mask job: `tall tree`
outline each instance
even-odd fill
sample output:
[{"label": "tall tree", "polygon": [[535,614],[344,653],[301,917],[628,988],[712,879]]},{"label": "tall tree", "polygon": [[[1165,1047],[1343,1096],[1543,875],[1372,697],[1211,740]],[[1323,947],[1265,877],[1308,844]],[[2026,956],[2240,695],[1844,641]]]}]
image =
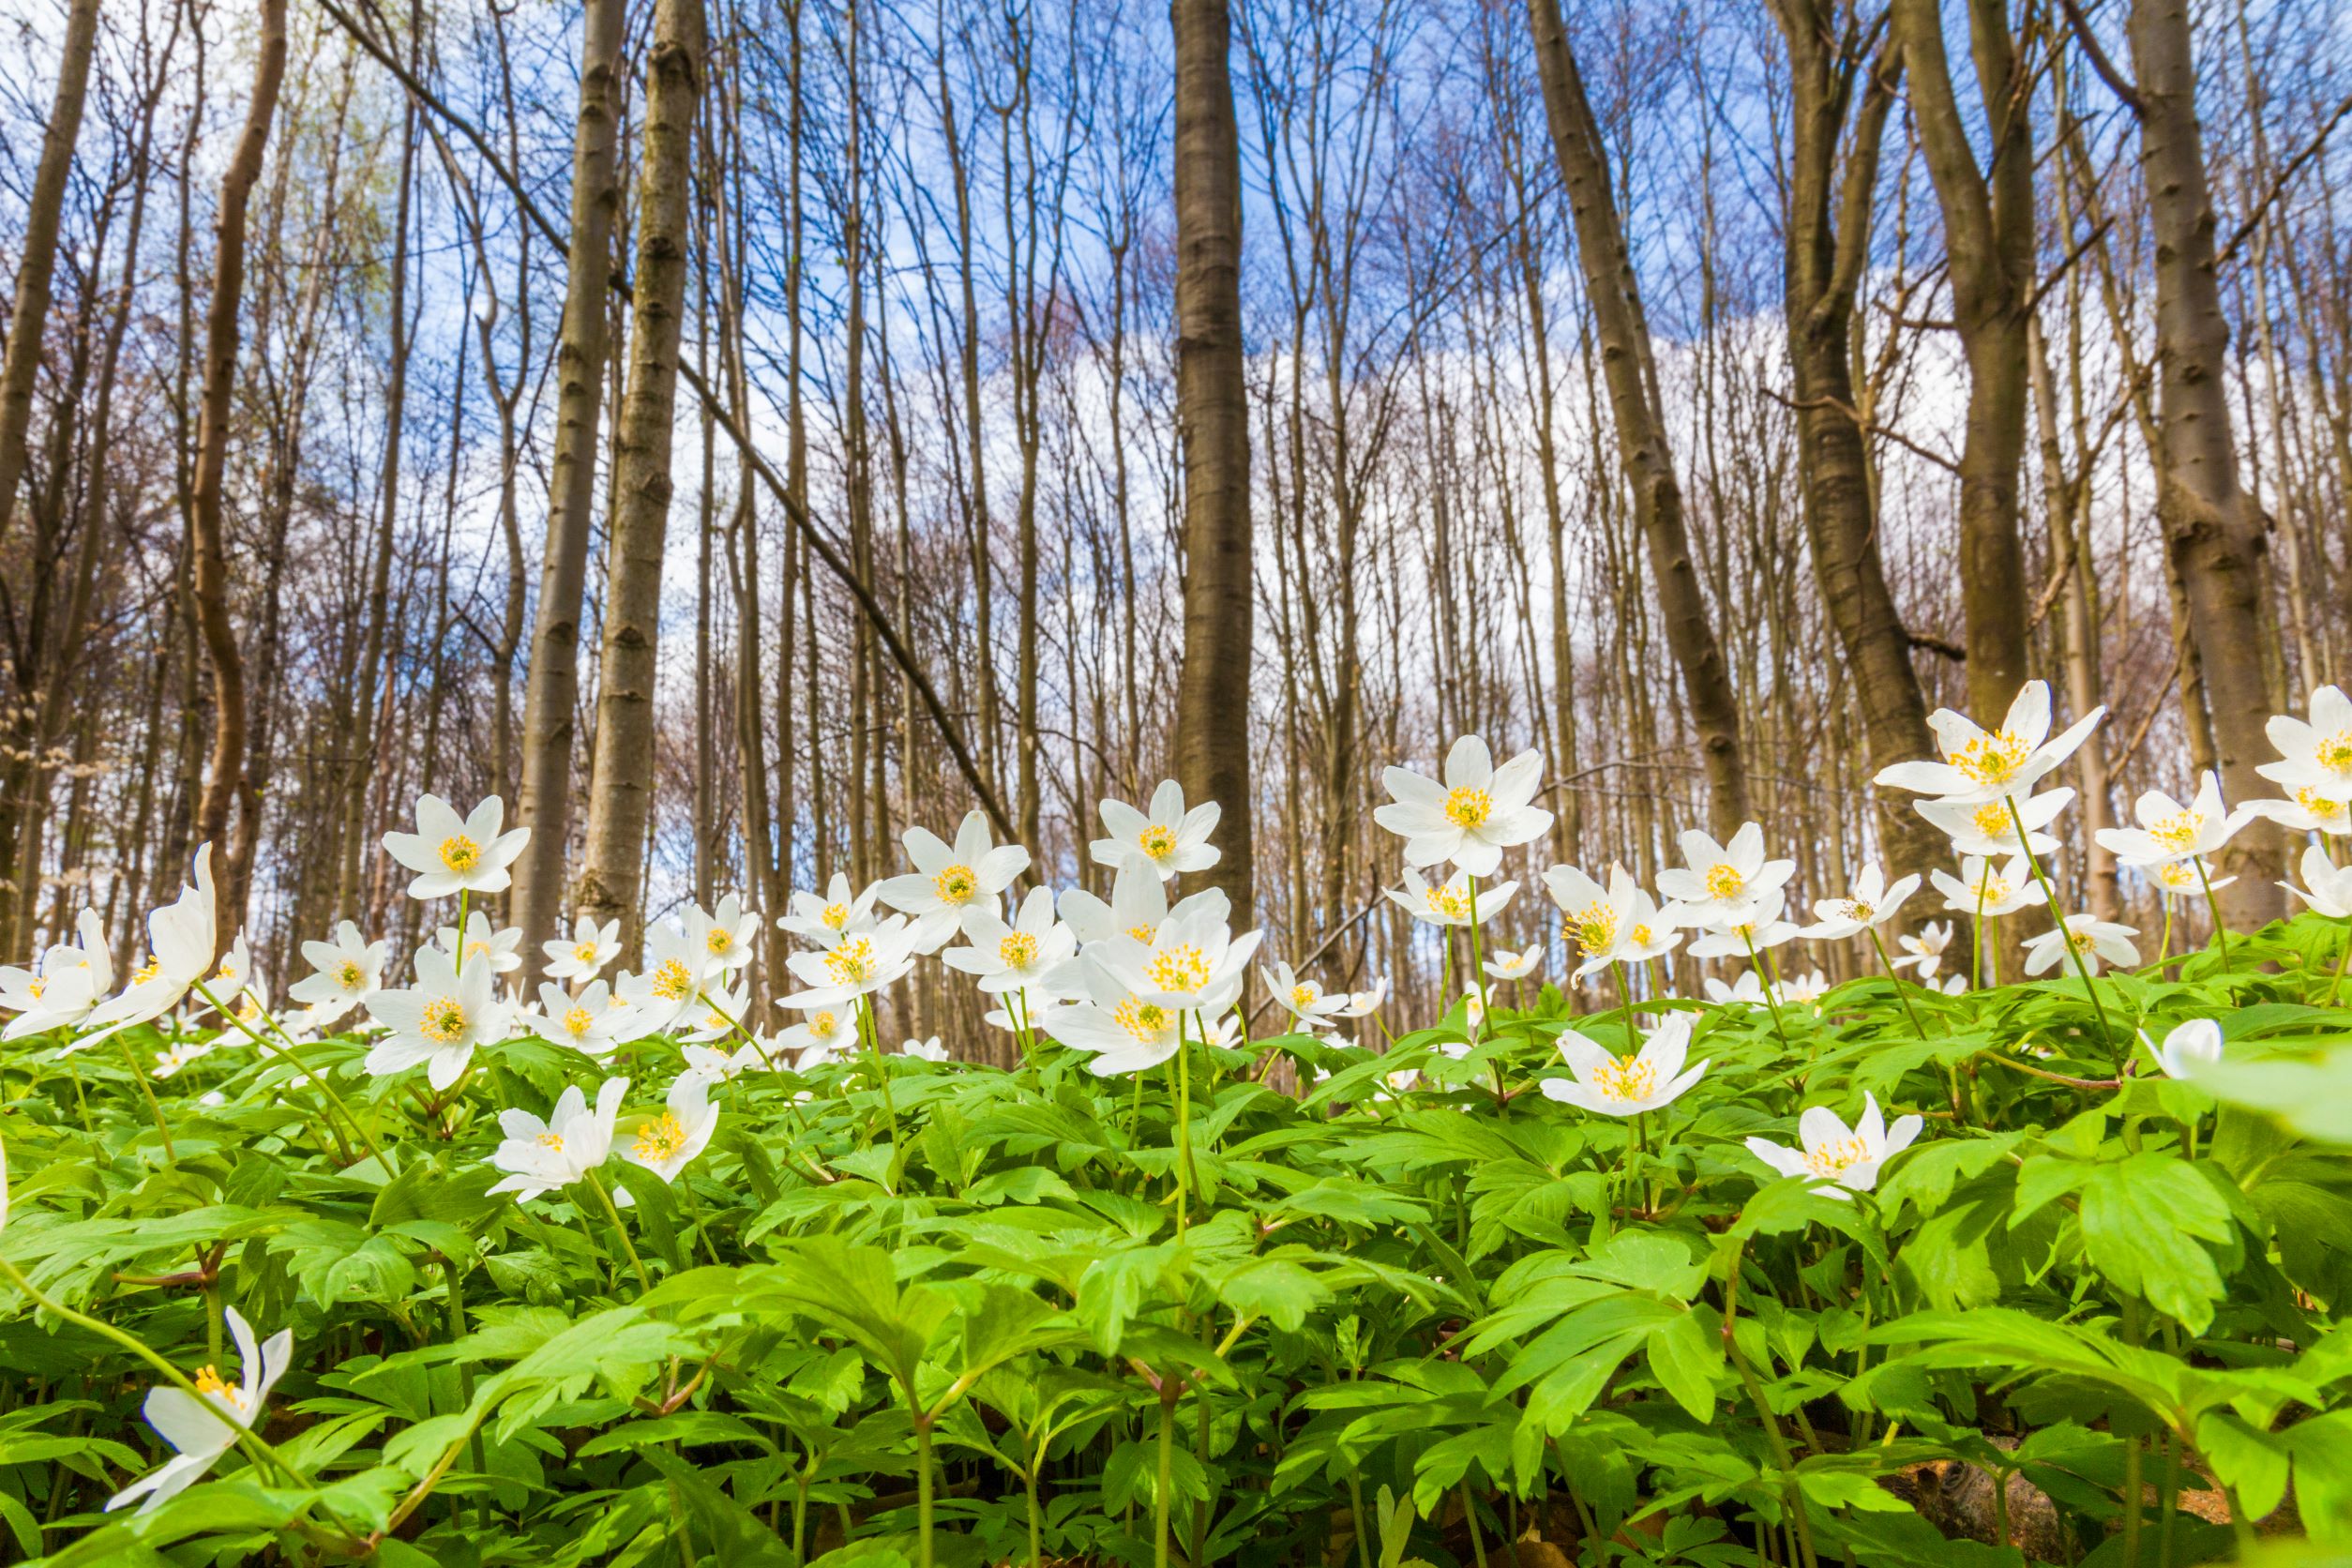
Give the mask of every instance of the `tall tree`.
[{"label": "tall tree", "polygon": [[596,725],[584,864],[576,897],[582,915],[625,924],[625,949],[634,945],[655,777],[655,710],[662,570],[673,482],[671,468],[676,386],[689,241],[688,201],[699,101],[704,79],[706,41],[703,0],[659,0],[646,68],[646,103],[637,210],[638,235],[626,390],[620,409]]},{"label": "tall tree", "polygon": [[1175,55],[1173,187],[1176,225],[1177,419],[1184,474],[1184,643],[1177,695],[1175,754],[1177,776],[1191,803],[1214,800],[1223,809],[1214,839],[1222,854],[1210,878],[1229,894],[1238,919],[1248,922],[1253,906],[1249,690],[1254,619],[1248,430],[1240,290],[1242,189],[1237,125],[1229,69],[1231,21],[1228,0],[1170,0]]},{"label": "tall tree", "polygon": [[1665,429],[1650,333],[1610,178],[1607,157],[1556,0],[1528,0],[1529,17],[1552,144],[1575,220],[1577,251],[1593,315],[1621,464],[1631,485],[1636,519],[1648,549],[1668,646],[1680,671],[1707,773],[1711,826],[1726,840],[1750,815],[1736,695],[1694,564],[1684,520],[1683,499]]},{"label": "tall tree", "polygon": [[[2272,792],[2254,770],[2272,755],[2264,729],[2273,702],[2263,655],[2275,635],[2266,574],[2267,520],[2256,499],[2240,486],[2228,398],[2228,328],[2219,292],[2214,214],[2195,100],[2196,68],[2186,0],[2133,0],[2127,21],[2140,132],[2140,162],[2154,244],[2160,439],[2157,454],[2160,518],[2185,591],[2192,631],[2199,653],[2216,759],[2228,799],[2244,802]],[[2258,820],[2242,830],[2222,857],[2238,880],[2223,893],[2225,916],[2242,930],[2280,915],[2284,902],[2275,878],[2281,840],[2273,823]]]},{"label": "tall tree", "polygon": [[535,973],[542,942],[553,937],[565,897],[575,713],[578,697],[580,621],[590,544],[606,342],[605,299],[609,274],[611,227],[620,198],[615,173],[619,101],[619,63],[625,0],[586,0],[579,106],[575,132],[566,290],[557,353],[558,399],[547,537],[526,686],[519,796],[520,818],[534,835],[515,867],[514,921],[524,931],[525,977]]}]

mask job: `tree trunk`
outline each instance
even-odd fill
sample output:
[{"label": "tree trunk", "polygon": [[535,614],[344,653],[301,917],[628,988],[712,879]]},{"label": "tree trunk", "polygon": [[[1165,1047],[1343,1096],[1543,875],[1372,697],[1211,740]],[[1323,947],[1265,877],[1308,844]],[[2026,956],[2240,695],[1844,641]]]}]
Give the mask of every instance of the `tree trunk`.
[{"label": "tree trunk", "polygon": [[[193,595],[199,624],[212,669],[216,710],[210,767],[197,816],[197,837],[221,846],[238,788],[247,737],[245,672],[230,609],[223,526],[223,489],[228,430],[237,370],[248,204],[262,167],[287,58],[286,0],[260,0],[261,31],[252,95],[239,141],[223,177],[218,218],[213,294],[208,306],[197,447],[192,482]],[[233,903],[230,879],[219,883],[219,939],[224,946],[241,923],[242,911]]]},{"label": "tree trunk", "polygon": [[1630,484],[1637,524],[1647,544],[1668,646],[1681,672],[1708,780],[1711,826],[1716,837],[1726,840],[1750,816],[1735,691],[1691,556],[1681,490],[1663,423],[1649,331],[1608,175],[1606,156],[1556,0],[1529,0],[1529,16],[1552,143],[1575,221],[1578,253],[1598,335],[1621,462]]},{"label": "tree trunk", "polygon": [[588,559],[607,333],[605,313],[612,220],[620,200],[615,170],[624,0],[586,0],[580,103],[576,126],[567,286],[557,354],[559,387],[548,532],[528,672],[520,764],[519,818],[534,835],[515,867],[513,918],[523,932],[523,988],[537,975],[541,943],[554,935],[564,897],[581,604]]},{"label": "tree trunk", "polygon": [[697,108],[704,69],[705,31],[702,0],[660,0],[646,70],[646,106],[638,205],[638,239],[626,389],[618,416],[618,451],[591,799],[578,904],[582,914],[599,921],[623,920],[625,951],[634,950],[655,773],[655,707],[662,567],[672,488],[671,460],[679,347],[688,246],[687,202]]},{"label": "tree trunk", "polygon": [[1223,810],[1214,838],[1222,855],[1209,879],[1228,892],[1237,923],[1252,922],[1250,689],[1254,613],[1247,415],[1239,282],[1242,211],[1238,133],[1229,66],[1230,22],[1228,0],[1171,0],[1176,77],[1173,177],[1177,227],[1177,415],[1184,467],[1184,645],[1177,697],[1175,752],[1177,775],[1191,804],[1215,800]]},{"label": "tree trunk", "polygon": [[[2212,207],[2194,99],[2194,60],[2185,0],[2133,0],[2127,27],[2137,83],[2142,170],[2155,247],[2157,362],[2162,439],[2159,482],[2168,550],[2181,576],[2193,638],[2198,649],[2218,766],[2227,799],[2238,803],[2273,792],[2254,769],[2272,755],[2264,731],[2273,703],[2262,665],[2271,611],[2264,590],[2265,520],[2257,503],[2239,487],[2226,391],[2228,328],[2219,295]],[[2280,916],[2284,900],[2276,882],[2282,843],[2274,824],[2259,820],[2242,829],[2222,856],[2223,867],[2238,880],[2221,894],[2225,918],[2242,930]]]}]

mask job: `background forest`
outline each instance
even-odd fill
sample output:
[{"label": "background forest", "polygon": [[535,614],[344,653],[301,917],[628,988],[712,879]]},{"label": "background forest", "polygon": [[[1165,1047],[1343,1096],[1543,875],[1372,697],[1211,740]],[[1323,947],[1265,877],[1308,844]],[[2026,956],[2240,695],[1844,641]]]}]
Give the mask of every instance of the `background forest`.
[{"label": "background forest", "polygon": [[[1434,761],[1456,733],[1544,749],[1557,860],[1654,875],[1681,828],[1755,818],[1802,854],[1792,906],[1845,889],[1863,858],[1922,870],[1943,846],[1872,773],[1927,748],[1930,707],[1997,716],[2029,675],[2113,716],[2064,771],[2091,831],[2216,766],[2233,800],[2260,793],[2261,719],[2341,674],[2352,546],[2352,263],[2335,197],[2352,83],[2343,8],[2326,0],[1726,4],[1239,0],[1230,15],[1241,398],[1246,480],[1205,498],[1180,448],[1178,203],[1230,194],[1180,124],[1190,66],[1153,0],[711,0],[665,39],[651,4],[393,0],[10,0],[0,83],[0,276],[12,280],[0,400],[0,954],[29,954],[94,908],[121,954],[209,837],[265,974],[343,915],[409,951],[421,915],[379,841],[420,792],[502,797],[537,834],[503,915],[538,941],[578,911],[641,923],[730,892],[776,912],[789,889],[897,871],[898,834],[987,808],[1056,884],[1108,885],[1085,856],[1099,797],[1140,799],[1164,774],[1226,804],[1223,881],[1304,972],[1433,997],[1439,956],[1379,894],[1378,764]],[[2160,891],[2094,849],[2058,867],[2074,906],[2151,928]],[[896,999],[908,1031],[977,1051],[976,1003],[927,969]],[[2275,915],[2283,838],[2258,823],[2234,845],[2233,924]],[[1180,701],[1188,620],[1226,662]],[[1210,502],[1247,532],[1211,556],[1185,512]],[[1542,899],[1502,915],[1498,945],[1545,938]]]}]

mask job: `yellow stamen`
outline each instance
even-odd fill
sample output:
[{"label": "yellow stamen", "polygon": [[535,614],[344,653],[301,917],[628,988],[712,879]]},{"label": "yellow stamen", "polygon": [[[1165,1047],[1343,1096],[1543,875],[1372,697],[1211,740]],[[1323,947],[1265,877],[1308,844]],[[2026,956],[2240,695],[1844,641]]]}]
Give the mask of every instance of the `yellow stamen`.
[{"label": "yellow stamen", "polygon": [[1032,932],[1015,931],[1001,939],[999,945],[999,958],[1007,969],[1024,972],[1035,963],[1039,949],[1037,938]]},{"label": "yellow stamen", "polygon": [[1458,786],[1449,792],[1442,809],[1446,818],[1457,827],[1469,830],[1484,826],[1491,816],[1492,801],[1487,790]]},{"label": "yellow stamen", "polygon": [[1184,944],[1155,954],[1147,965],[1145,972],[1158,989],[1174,992],[1192,992],[1204,988],[1210,977],[1210,965],[1199,948],[1191,944]]},{"label": "yellow stamen", "polygon": [[1153,823],[1147,826],[1138,836],[1138,844],[1153,862],[1165,861],[1173,854],[1177,847],[1177,837],[1174,829],[1163,824]]},{"label": "yellow stamen", "polygon": [[1114,1019],[1139,1043],[1155,1044],[1168,1029],[1171,1014],[1158,1004],[1129,998],[1120,1003],[1113,1012]]},{"label": "yellow stamen", "polygon": [[666,959],[655,969],[651,976],[651,990],[657,999],[667,1002],[681,1002],[692,995],[695,988],[692,974],[680,959],[673,957]]},{"label": "yellow stamen", "polygon": [[1717,863],[1708,869],[1704,877],[1704,883],[1711,897],[1719,900],[1727,900],[1740,897],[1747,885],[1747,879],[1738,867],[1728,863]]},{"label": "yellow stamen", "polygon": [[1648,1099],[1654,1093],[1657,1086],[1655,1066],[1633,1052],[1613,1059],[1596,1070],[1593,1087],[1606,1098],[1624,1103],[1633,1103]]},{"label": "yellow stamen", "polygon": [[2020,770],[2034,748],[2025,739],[2006,731],[1982,732],[1947,756],[1950,765],[1979,786],[1995,787],[2007,784]]},{"label": "yellow stamen", "polygon": [[862,937],[845,942],[825,953],[824,963],[827,972],[837,986],[862,986],[871,981],[880,971],[870,940]]},{"label": "yellow stamen", "polygon": [[673,1112],[665,1110],[660,1116],[645,1123],[638,1132],[632,1145],[632,1152],[637,1158],[655,1164],[664,1163],[674,1157],[686,1143],[686,1132]]},{"label": "yellow stamen", "polygon": [[463,1004],[455,998],[442,997],[429,1003],[423,1010],[419,1024],[419,1032],[427,1038],[445,1046],[454,1043],[464,1035],[468,1021]]},{"label": "yellow stamen", "polygon": [[977,877],[970,867],[959,865],[952,865],[938,872],[933,879],[937,896],[944,904],[960,905],[969,902],[978,892]]},{"label": "yellow stamen", "polygon": [[1809,1173],[1817,1179],[1835,1180],[1847,1170],[1868,1158],[1869,1149],[1860,1137],[1850,1137],[1806,1151],[1804,1164]]},{"label": "yellow stamen", "polygon": [[461,833],[444,839],[438,850],[439,857],[446,869],[460,876],[470,873],[479,866],[481,848],[470,837]]},{"label": "yellow stamen", "polygon": [[595,1015],[585,1007],[575,1005],[564,1015],[563,1024],[566,1032],[576,1039],[586,1035],[594,1028]]}]

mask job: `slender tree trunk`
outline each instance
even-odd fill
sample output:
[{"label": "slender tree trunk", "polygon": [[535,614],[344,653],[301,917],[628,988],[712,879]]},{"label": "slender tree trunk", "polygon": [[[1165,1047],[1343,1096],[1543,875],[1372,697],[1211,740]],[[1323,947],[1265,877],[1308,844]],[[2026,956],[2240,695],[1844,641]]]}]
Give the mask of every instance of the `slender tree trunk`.
[{"label": "slender tree trunk", "polygon": [[1668,646],[1681,672],[1708,780],[1711,825],[1718,838],[1727,838],[1750,815],[1734,688],[1694,565],[1684,520],[1682,495],[1663,422],[1649,331],[1608,174],[1606,156],[1556,0],[1529,0],[1529,17],[1553,147],[1575,220],[1579,258],[1594,316],[1621,462],[1630,484],[1636,520],[1647,545]]},{"label": "slender tree trunk", "polygon": [[590,544],[607,338],[606,302],[612,222],[620,201],[615,170],[624,0],[585,0],[580,92],[575,137],[567,287],[557,354],[558,399],[548,531],[526,686],[519,793],[520,819],[533,837],[515,867],[514,921],[523,929],[524,986],[537,973],[541,942],[553,937],[562,912],[579,674],[580,621]]},{"label": "slender tree trunk", "polygon": [[[2157,368],[2163,441],[2158,476],[2168,550],[2180,573],[2192,633],[2199,653],[2217,761],[2228,800],[2244,801],[2272,792],[2254,770],[2272,755],[2264,731],[2272,704],[2262,656],[2273,632],[2265,587],[2266,520],[2255,500],[2239,487],[2226,390],[2228,329],[2218,290],[2213,212],[2194,98],[2195,68],[2186,0],[2133,0],[2127,27],[2137,83],[2142,169],[2155,249]],[[2259,820],[2242,829],[2221,858],[2237,882],[2222,892],[2225,918],[2243,930],[2277,917],[2284,900],[2275,882],[2282,844],[2274,825]]]},{"label": "slender tree trunk", "polygon": [[1215,800],[1223,810],[1214,839],[1222,853],[1209,879],[1228,892],[1236,922],[1252,923],[1250,687],[1254,614],[1246,394],[1239,285],[1242,235],[1241,173],[1229,65],[1230,20],[1228,0],[1171,0],[1176,77],[1173,173],[1177,231],[1177,415],[1184,464],[1184,648],[1177,699],[1175,755],[1178,777],[1191,804]]},{"label": "slender tree trunk", "polygon": [[[238,790],[247,737],[245,671],[231,612],[224,536],[223,500],[227,442],[236,380],[244,275],[247,211],[252,188],[261,173],[287,57],[286,0],[260,0],[261,33],[252,94],[245,125],[223,179],[218,214],[213,294],[208,306],[197,447],[192,484],[193,595],[200,627],[212,669],[215,719],[209,773],[197,815],[197,837],[224,851],[230,810]],[[219,882],[219,939],[224,947],[241,923],[243,910],[233,903],[231,880]]]},{"label": "slender tree trunk", "polygon": [[52,110],[25,217],[23,259],[8,321],[5,356],[0,358],[0,542],[7,538],[25,465],[35,382],[42,354],[64,200],[83,115],[99,8],[98,0],[74,0],[69,8]]},{"label": "slender tree trunk", "polygon": [[625,922],[625,951],[635,947],[655,773],[655,710],[662,566],[672,489],[671,458],[680,339],[688,247],[688,199],[697,106],[704,73],[705,30],[702,0],[660,0],[646,70],[646,106],[637,217],[638,234],[627,386],[619,414],[619,441],[591,799],[578,907],[589,918]]}]

